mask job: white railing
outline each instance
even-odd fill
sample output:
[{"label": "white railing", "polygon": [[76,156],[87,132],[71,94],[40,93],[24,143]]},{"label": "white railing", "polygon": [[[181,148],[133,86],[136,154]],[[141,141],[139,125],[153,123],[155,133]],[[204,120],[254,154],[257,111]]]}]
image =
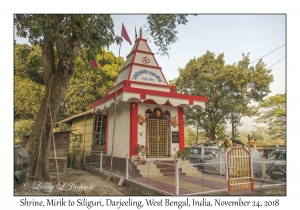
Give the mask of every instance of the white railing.
[{"label": "white railing", "polygon": [[[113,161],[111,166],[111,155],[105,155],[102,153],[91,153],[89,157],[84,158],[84,166],[99,170],[99,173],[110,173],[112,170],[112,174],[117,177],[124,177],[125,179],[140,185],[160,192],[167,195],[192,195],[211,194],[222,191],[227,191],[226,174],[226,162],[222,162],[221,159],[214,162],[197,163],[197,164],[184,161],[171,159],[167,160],[147,160],[143,161],[129,158],[128,155],[125,157],[113,157]],[[258,160],[252,160],[254,169],[255,188],[266,187],[277,185],[286,185],[285,161],[269,161],[260,159]]]}]

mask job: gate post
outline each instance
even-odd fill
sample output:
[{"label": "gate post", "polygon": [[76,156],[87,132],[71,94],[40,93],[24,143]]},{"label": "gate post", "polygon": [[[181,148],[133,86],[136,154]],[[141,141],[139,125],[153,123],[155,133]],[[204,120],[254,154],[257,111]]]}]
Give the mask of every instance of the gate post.
[{"label": "gate post", "polygon": [[179,171],[178,162],[178,158],[176,158],[175,163],[175,180],[176,184],[175,182],[176,193],[174,194],[179,195]]},{"label": "gate post", "polygon": [[126,176],[125,177],[127,181],[128,179],[128,170],[129,166],[128,162],[129,158],[128,160],[128,153],[126,156]]},{"label": "gate post", "polygon": [[251,191],[254,191],[254,185],[253,170],[253,162],[251,152],[249,152],[250,157],[250,161],[251,173],[250,183]]},{"label": "gate post", "polygon": [[103,155],[101,150],[100,159],[100,172],[102,172],[102,155]]},{"label": "gate post", "polygon": [[230,168],[230,164],[228,162],[228,153],[225,149],[225,163],[226,161],[225,166],[225,173],[224,171],[226,179],[227,183],[226,181],[227,186],[227,190],[229,193],[230,189],[230,182],[229,177],[230,171],[229,173]]},{"label": "gate post", "polygon": [[84,148],[83,157],[83,164],[85,167],[85,150]]}]

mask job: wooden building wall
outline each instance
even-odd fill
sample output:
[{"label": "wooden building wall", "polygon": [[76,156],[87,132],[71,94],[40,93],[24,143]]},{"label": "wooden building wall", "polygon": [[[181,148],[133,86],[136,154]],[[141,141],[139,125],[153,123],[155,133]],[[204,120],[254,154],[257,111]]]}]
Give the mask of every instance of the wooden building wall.
[{"label": "wooden building wall", "polygon": [[90,156],[92,143],[93,136],[94,116],[93,114],[88,114],[90,115],[85,115],[76,119],[75,118],[72,122],[72,126],[71,128],[72,132],[70,136],[70,162],[69,167],[77,169],[80,169],[83,165],[83,155],[85,150],[85,156]]},{"label": "wooden building wall", "polygon": [[[64,131],[62,132],[56,132],[54,133],[54,137],[56,152],[56,156],[59,174],[65,174],[67,171],[68,161],[69,143],[70,135],[70,131]],[[49,157],[49,172],[55,174],[57,173],[56,163],[55,159],[54,146],[53,142],[51,142]],[[22,146],[25,148],[27,141],[28,143],[29,135],[25,135],[27,136],[23,136]],[[29,153],[30,155],[30,151],[26,151]]]}]

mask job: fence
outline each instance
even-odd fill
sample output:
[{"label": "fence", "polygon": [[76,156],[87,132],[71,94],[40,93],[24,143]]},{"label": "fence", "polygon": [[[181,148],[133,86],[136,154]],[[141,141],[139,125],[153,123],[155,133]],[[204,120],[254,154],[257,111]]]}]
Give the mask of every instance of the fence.
[{"label": "fence", "polygon": [[[85,167],[90,167],[99,170],[100,173],[112,173],[114,176],[125,177],[125,179],[140,185],[160,192],[166,195],[190,195],[213,194],[218,192],[227,191],[227,178],[226,176],[227,164],[219,158],[213,162],[209,161],[202,163],[193,164],[186,160],[186,161],[179,160],[175,161],[171,159],[167,160],[140,160],[114,156],[111,165],[111,156],[102,154],[102,152],[98,153],[91,153],[89,157],[84,160]],[[286,174],[285,169],[286,161],[276,161],[278,160],[269,161],[262,159],[252,159],[254,178],[254,188],[269,187],[277,185],[286,185]]]}]

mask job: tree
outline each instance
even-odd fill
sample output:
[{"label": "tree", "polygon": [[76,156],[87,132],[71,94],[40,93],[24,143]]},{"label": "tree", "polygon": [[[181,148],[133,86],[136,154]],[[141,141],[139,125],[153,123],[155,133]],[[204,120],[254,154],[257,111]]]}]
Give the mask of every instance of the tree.
[{"label": "tree", "polygon": [[286,93],[282,94],[278,94],[274,96],[271,96],[262,101],[259,106],[259,111],[257,115],[258,117],[255,121],[259,123],[262,123],[267,125],[268,129],[268,133],[272,138],[273,139],[281,139],[286,140]]},{"label": "tree", "polygon": [[[102,47],[108,46],[115,41],[119,42],[121,38],[114,36],[113,26],[113,22],[110,15],[65,15],[61,14],[57,15],[34,15],[28,14],[24,15],[18,14],[14,18],[14,23],[16,27],[18,36],[28,38],[30,43],[41,47],[43,54],[43,79],[45,87],[45,94],[38,113],[28,142],[26,146],[26,150],[31,152],[30,175],[50,182],[49,169],[49,163],[48,161],[53,125],[56,121],[56,117],[70,80],[74,72],[75,59],[80,50],[84,46],[87,50],[89,60],[95,55],[101,52]],[[161,34],[157,31],[153,35],[155,40],[159,40],[157,43],[162,51],[166,51],[168,49],[163,47],[168,45],[170,40],[176,40],[176,36],[168,36],[168,34]],[[158,19],[171,19],[174,17],[183,15],[171,15],[166,17],[158,15],[149,18],[148,22],[155,18]],[[156,22],[162,26],[168,24],[170,21]],[[151,31],[159,30],[161,27],[150,28]],[[172,30],[165,33],[175,34],[176,30]],[[163,36],[170,37],[166,40],[160,41]],[[175,28],[173,23],[169,28]]]},{"label": "tree", "polygon": [[214,53],[207,51],[202,57],[191,59],[185,67],[184,69],[179,69],[180,74],[176,81],[177,91],[182,93],[189,94],[207,96],[208,98],[205,109],[190,110],[186,110],[186,121],[191,120],[198,120],[200,127],[207,131],[209,140],[214,140],[215,138],[217,125],[225,124],[226,120],[230,120],[231,114],[237,114],[247,115],[251,109],[247,105],[252,101],[260,101],[270,92],[269,85],[273,80],[273,76],[270,74],[272,70],[265,69],[266,65],[260,59],[255,66],[249,67],[249,54],[245,56],[243,55],[242,60],[235,64],[229,65],[225,65],[224,54],[221,54],[216,57]]},{"label": "tree", "polygon": [[95,68],[89,64],[89,61],[87,57],[87,53],[85,48],[82,48],[79,53],[75,61],[75,69],[64,98],[62,102],[61,108],[58,115],[57,120],[60,120],[73,115],[86,111],[90,109],[90,104],[100,99],[106,95],[106,90],[113,86],[118,73],[119,68],[124,65],[124,59],[121,57],[118,58],[114,56],[112,52],[107,52],[102,48],[101,54],[96,54],[95,59],[99,67],[100,68]]},{"label": "tree", "polygon": [[240,135],[240,133],[238,131],[238,127],[242,125],[241,120],[241,116],[240,114],[236,114],[232,113],[231,116],[230,120],[231,126],[232,127],[231,130],[232,130],[231,134],[231,138],[234,139],[238,139]]},{"label": "tree", "polygon": [[35,119],[41,103],[44,94],[45,88],[43,84],[42,73],[42,60],[41,49],[37,46],[32,47],[26,44],[21,45],[16,43],[14,46],[14,120],[15,122],[22,119],[33,120]]},{"label": "tree", "polygon": [[26,135],[30,134],[31,131],[34,124],[34,120],[32,119],[21,119],[15,122],[14,123],[14,143],[18,145],[20,145],[22,144],[23,136]]},{"label": "tree", "polygon": [[185,24],[189,21],[186,19],[187,15],[183,14],[174,15],[168,14],[159,15],[155,14],[154,14],[147,16],[146,33],[150,33],[150,36],[154,37],[154,44],[158,46],[159,46],[159,48],[158,52],[162,55],[168,55],[169,44],[170,45],[176,42],[177,40],[176,33],[177,35],[176,26],[182,24],[186,25]]},{"label": "tree", "polygon": [[[101,46],[107,46],[114,41],[113,23],[109,15],[16,15],[14,19],[17,30],[17,35],[24,37],[28,37],[30,43],[34,45],[39,43],[43,52],[43,78],[45,86],[45,94],[42,102],[32,131],[28,142],[26,146],[26,150],[31,152],[31,162],[30,173],[32,176],[41,178],[50,182],[49,169],[49,163],[48,161],[53,125],[56,121],[56,117],[69,82],[74,70],[74,63],[76,56],[83,45],[90,50],[91,55],[95,55],[101,48]],[[57,62],[55,62],[55,56],[57,56]]]},{"label": "tree", "polygon": [[185,146],[191,146],[196,144],[196,135],[194,130],[193,130],[189,127],[185,127],[184,133],[185,132],[184,138]]}]

